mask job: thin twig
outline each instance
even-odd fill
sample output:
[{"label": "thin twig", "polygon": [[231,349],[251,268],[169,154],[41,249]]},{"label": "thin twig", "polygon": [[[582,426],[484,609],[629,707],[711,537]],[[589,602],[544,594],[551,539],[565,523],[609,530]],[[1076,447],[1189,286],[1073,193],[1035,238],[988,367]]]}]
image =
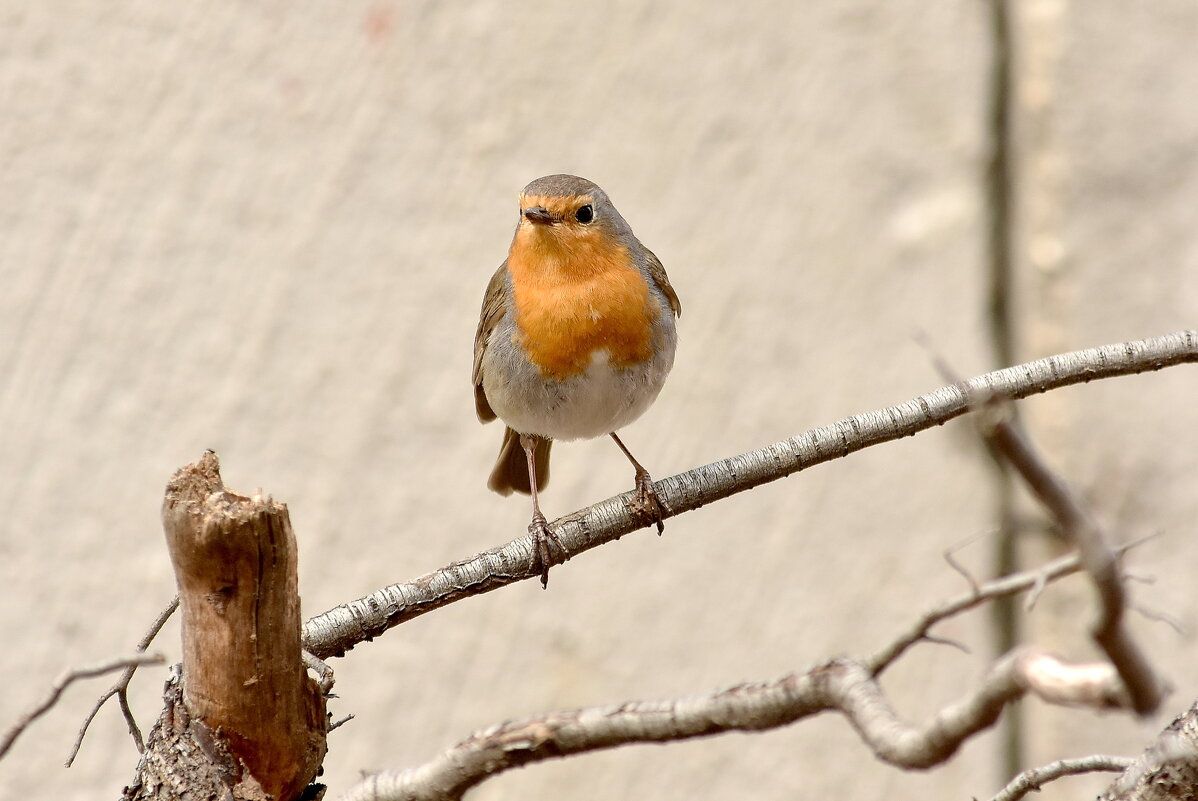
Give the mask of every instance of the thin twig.
[{"label": "thin twig", "polygon": [[977,579],[953,556],[956,552],[973,543],[984,536],[991,536],[999,532],[989,531],[972,536],[948,549],[943,553],[943,557],[950,567],[964,578],[975,593],[980,589]]},{"label": "thin twig", "polygon": [[335,674],[331,667],[324,661],[318,658],[307,651],[303,651],[301,655],[305,668],[312,671],[317,674],[317,682],[321,691],[326,697],[330,695],[332,689],[335,683]]},{"label": "thin twig", "polygon": [[149,655],[140,654],[133,656],[114,660],[96,665],[68,670],[56,679],[46,697],[18,720],[0,739],[0,759],[6,754],[19,736],[26,730],[31,723],[53,707],[67,687],[76,680],[90,678],[133,666],[149,664],[161,664],[164,660],[163,656],[158,654]]},{"label": "thin twig", "polygon": [[907,630],[879,652],[864,662],[875,676],[879,675],[913,645],[928,639],[928,633],[935,624],[996,598],[1011,596],[1029,590],[1079,571],[1080,561],[1077,554],[1070,554],[1061,557],[1033,571],[1027,571],[996,579],[982,584],[975,590],[943,603],[925,613]]},{"label": "thin twig", "polygon": [[1119,772],[1124,770],[1134,762],[1133,758],[1117,756],[1094,755],[1073,759],[1064,759],[1042,766],[1023,771],[994,796],[990,801],[1018,801],[1030,792],[1040,790],[1043,785],[1066,776],[1097,772]]},{"label": "thin twig", "polygon": [[1025,600],[1024,611],[1028,613],[1032,612],[1047,585],[1044,580],[1038,580],[1036,584],[1028,594]]},{"label": "thin twig", "polygon": [[[139,753],[144,752],[144,740],[128,702],[128,688],[139,665],[132,664],[127,667],[119,680],[98,699],[81,726],[71,751],[65,762],[65,767],[71,767],[81,747],[82,742],[91,723],[102,707],[109,699],[116,695],[128,728]],[[136,652],[141,653],[146,650],[171,616],[178,609],[179,599],[177,595],[158,616],[149,629],[136,646]]]},{"label": "thin twig", "polygon": [[356,718],[355,714],[348,714],[338,720],[329,724],[327,731],[331,732]]},{"label": "thin twig", "polygon": [[[1015,595],[1025,591],[1038,594],[1050,583],[1081,570],[1080,556],[1076,553],[1065,555],[1034,570],[1026,571],[995,579],[979,586],[976,590],[943,603],[921,616],[910,628],[879,652],[865,662],[877,676],[910,647],[919,642],[929,640],[928,632],[936,623],[978,606],[990,600]],[[1117,549],[1120,555],[1144,543],[1153,537],[1146,537],[1126,544]]]},{"label": "thin twig", "polygon": [[[968,392],[951,385],[898,405],[845,419],[743,455],[722,460],[655,483],[671,517],[871,446],[908,436],[945,423],[969,410],[969,393],[991,391],[1016,399],[1083,382],[1162,369],[1177,364],[1198,362],[1198,331],[1183,331],[1164,336],[1062,354],[989,373],[965,382]],[[304,648],[321,659],[337,656],[403,622],[453,602],[540,575],[530,568],[533,543],[527,535],[406,583],[391,585],[363,598],[338,606],[309,620],[304,627]],[[554,521],[551,527],[562,547],[553,552],[553,560],[559,563],[645,526],[644,520],[632,511],[633,493],[625,493]]]},{"label": "thin twig", "polygon": [[1173,630],[1178,635],[1184,636],[1187,632],[1179,619],[1167,613],[1155,610],[1143,605],[1133,604],[1129,607],[1148,620],[1165,624]]},{"label": "thin twig", "polygon": [[927,634],[921,640],[930,644],[944,645],[955,648],[965,654],[971,654],[972,652],[970,648],[960,641],[949,638]]}]

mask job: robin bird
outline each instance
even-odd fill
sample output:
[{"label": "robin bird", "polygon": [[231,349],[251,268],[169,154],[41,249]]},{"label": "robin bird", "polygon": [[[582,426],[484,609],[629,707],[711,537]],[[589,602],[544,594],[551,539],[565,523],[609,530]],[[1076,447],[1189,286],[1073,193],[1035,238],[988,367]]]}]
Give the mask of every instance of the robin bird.
[{"label": "robin bird", "polygon": [[663,531],[662,517],[670,512],[654,488],[651,477],[620,440],[615,432],[639,418],[657,397],[672,366],[676,347],[675,317],[681,314],[680,302],[659,259],[640,242],[601,187],[583,178],[561,174],[535,179],[521,191],[519,220],[507,258],[491,278],[484,297],[474,347],[473,378],[477,415],[484,424],[498,417],[507,425],[498,457],[487,486],[504,496],[516,491],[532,495],[533,517],[528,530],[534,539],[534,566],[539,559],[543,587],[548,584],[549,540],[560,547],[539,507],[538,492],[548,484],[551,441],[611,437],[635,468],[634,510]]}]

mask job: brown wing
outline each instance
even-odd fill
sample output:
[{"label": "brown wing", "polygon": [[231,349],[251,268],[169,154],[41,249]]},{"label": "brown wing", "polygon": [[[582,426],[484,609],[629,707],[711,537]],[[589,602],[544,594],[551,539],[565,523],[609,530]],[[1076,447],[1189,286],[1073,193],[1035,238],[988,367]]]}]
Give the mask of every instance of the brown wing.
[{"label": "brown wing", "polygon": [[664,293],[675,316],[680,318],[681,312],[681,306],[678,296],[670,283],[664,267],[654,253],[644,247],[646,259],[646,266],[651,278],[660,290]]},{"label": "brown wing", "polygon": [[484,297],[474,344],[474,357],[472,375],[475,396],[476,412],[480,421],[484,423],[494,420],[496,416],[487,399],[483,389],[482,360],[491,334],[502,317],[504,308],[504,296],[507,278],[507,264],[505,260],[491,278]]}]

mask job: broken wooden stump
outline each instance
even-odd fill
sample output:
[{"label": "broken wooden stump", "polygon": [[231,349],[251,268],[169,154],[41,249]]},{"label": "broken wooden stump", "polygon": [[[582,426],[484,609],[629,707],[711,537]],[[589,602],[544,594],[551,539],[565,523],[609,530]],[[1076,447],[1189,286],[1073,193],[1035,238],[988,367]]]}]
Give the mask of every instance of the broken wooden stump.
[{"label": "broken wooden stump", "polygon": [[223,487],[216,454],[209,451],[196,463],[180,469],[169,482],[163,507],[164,528],[180,594],[183,650],[182,680],[167,683],[167,707],[156,725],[138,769],[138,779],[124,792],[127,799],[162,801],[166,799],[215,798],[292,801],[301,797],[319,769],[326,751],[327,718],[323,696],[302,663],[296,545],[286,506],[259,495],[244,498]]}]

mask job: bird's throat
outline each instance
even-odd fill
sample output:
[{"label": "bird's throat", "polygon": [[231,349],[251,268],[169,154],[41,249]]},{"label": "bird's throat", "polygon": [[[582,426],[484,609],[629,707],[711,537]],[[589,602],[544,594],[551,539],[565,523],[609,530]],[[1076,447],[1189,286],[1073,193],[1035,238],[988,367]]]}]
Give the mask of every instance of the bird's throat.
[{"label": "bird's throat", "polygon": [[656,302],[649,292],[646,280],[633,263],[628,248],[598,230],[582,232],[547,229],[523,224],[516,233],[508,259],[520,345],[545,377],[563,380],[585,372],[597,350],[607,350],[607,364],[616,369],[648,360],[652,354],[651,341],[652,323]]}]

